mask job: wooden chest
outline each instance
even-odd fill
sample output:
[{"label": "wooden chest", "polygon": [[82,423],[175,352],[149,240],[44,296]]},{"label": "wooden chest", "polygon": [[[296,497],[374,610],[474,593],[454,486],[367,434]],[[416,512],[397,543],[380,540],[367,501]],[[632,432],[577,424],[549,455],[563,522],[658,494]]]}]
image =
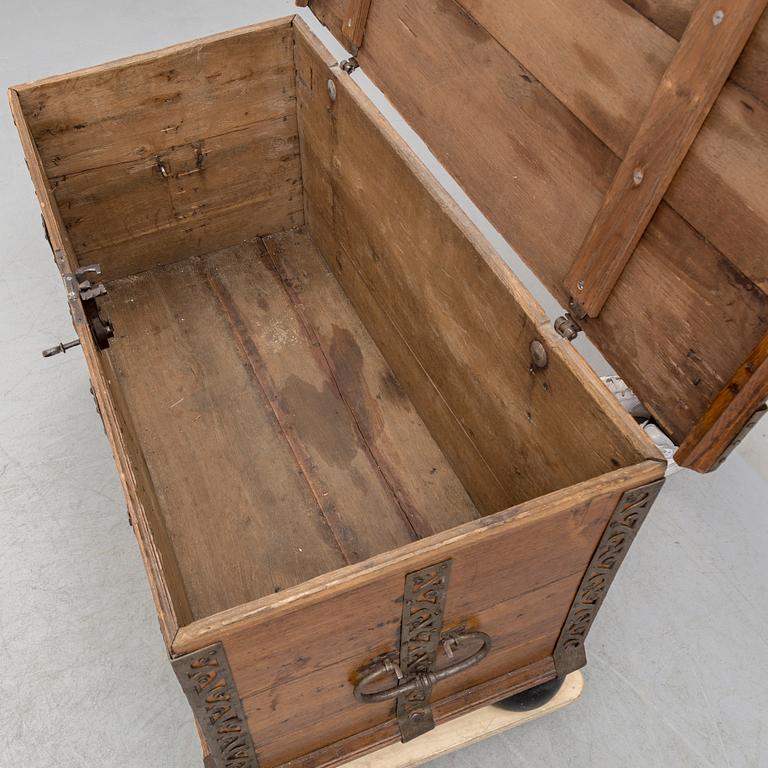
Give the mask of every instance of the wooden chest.
[{"label": "wooden chest", "polygon": [[[666,462],[498,255],[363,94],[353,77],[356,59],[339,66],[300,18],[283,19],[12,89],[9,98],[128,503],[169,654],[193,709],[210,766],[331,766],[399,739],[415,738],[438,722],[560,676],[585,664],[584,640],[618,567],[663,482]],[[688,142],[721,94],[688,155],[685,137],[666,131],[663,157],[633,157],[644,110],[628,118],[648,94],[619,88],[611,111],[604,82],[579,95],[567,72],[570,46],[544,58],[520,28],[547,30],[528,2],[523,20],[496,3],[315,0],[311,10],[358,56],[362,65],[555,294],[571,300],[571,316],[557,324],[566,336],[584,329],[641,396],[656,420],[681,446],[679,462],[711,470],[768,395],[766,253],[749,252],[766,221],[765,188],[759,194],[741,178],[739,220],[753,227],[731,247],[735,224],[724,217],[732,197],[699,218],[693,180],[719,172],[718,182],[731,182],[702,142],[722,149],[718,158],[743,153],[752,180],[765,167],[765,103],[736,84],[719,90],[762,9],[729,3],[721,26],[742,19],[720,81]],[[646,48],[672,49],[666,78],[698,38],[675,49],[667,34],[627,7]],[[568,269],[601,279],[600,292],[570,287]],[[678,117],[699,110],[706,98],[667,106]],[[593,51],[594,72],[615,48]],[[748,125],[753,136],[736,133],[727,119]]]}]

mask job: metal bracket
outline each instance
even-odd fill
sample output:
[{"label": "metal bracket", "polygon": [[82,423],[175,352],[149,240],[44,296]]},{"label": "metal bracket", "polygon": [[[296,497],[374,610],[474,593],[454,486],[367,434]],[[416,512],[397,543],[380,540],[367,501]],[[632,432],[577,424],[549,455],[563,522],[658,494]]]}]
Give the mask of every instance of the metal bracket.
[{"label": "metal bracket", "polygon": [[663,479],[625,492],[614,511],[582,580],[561,632],[553,653],[554,661],[558,676],[563,676],[586,665],[585,639],[622,561],[664,483]]},{"label": "metal bracket", "polygon": [[213,768],[258,768],[258,761],[241,700],[237,691],[223,645],[217,643],[202,650],[172,659],[173,668],[186,695],[211,753],[208,765]]},{"label": "metal bracket", "polygon": [[357,59],[353,56],[348,59],[341,61],[339,65],[340,69],[347,74],[351,75],[354,71],[358,69],[360,65]]}]

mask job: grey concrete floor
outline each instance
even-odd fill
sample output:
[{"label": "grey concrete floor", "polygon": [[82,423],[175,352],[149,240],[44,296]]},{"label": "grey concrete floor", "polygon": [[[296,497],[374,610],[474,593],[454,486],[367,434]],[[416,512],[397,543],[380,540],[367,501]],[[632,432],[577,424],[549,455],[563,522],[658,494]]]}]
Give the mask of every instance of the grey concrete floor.
[{"label": "grey concrete floor", "polygon": [[[49,767],[191,768],[201,763],[191,716],[168,664],[111,454],[88,390],[87,370],[79,350],[44,362],[40,349],[73,336],[61,284],[40,229],[39,212],[8,111],[0,112],[0,154],[4,176],[0,191],[0,539],[3,548],[0,563],[0,766]],[[710,477],[684,473],[672,477],[630,553],[590,636],[585,695],[570,708],[435,762],[435,768],[524,766],[548,768],[601,766],[768,767],[768,597],[765,554],[768,550],[768,418],[720,471]],[[10,85],[293,12],[289,0],[246,2],[76,0],[57,4],[5,0],[0,31],[0,83]],[[515,256],[474,211],[491,238],[514,264]],[[525,270],[520,270],[549,311],[557,311]],[[603,363],[587,348],[583,350],[599,369]]]}]

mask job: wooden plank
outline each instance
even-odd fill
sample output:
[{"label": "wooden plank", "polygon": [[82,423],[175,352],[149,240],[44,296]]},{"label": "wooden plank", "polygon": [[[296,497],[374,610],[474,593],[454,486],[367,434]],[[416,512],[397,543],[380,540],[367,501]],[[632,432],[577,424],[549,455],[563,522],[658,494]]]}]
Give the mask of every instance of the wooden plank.
[{"label": "wooden plank", "polygon": [[300,161],[298,154],[291,22],[286,19],[95,68],[19,87],[20,100],[30,120],[32,133],[80,262],[101,262],[107,280],[184,257],[203,254],[257,236],[296,226],[303,223]]},{"label": "wooden plank", "polygon": [[[114,282],[104,306],[118,332],[109,354],[125,394],[126,410],[133,414],[181,567],[195,619],[252,599],[479,517],[476,509],[318,254],[304,233],[295,233],[270,244],[287,273],[282,274],[259,241]],[[211,509],[223,510],[214,526],[207,523]],[[167,371],[158,382],[157,370]]]},{"label": "wooden plank", "polygon": [[[485,0],[460,0],[462,6],[568,109],[620,158],[624,157],[678,47],[676,41],[618,0],[562,0],[555,13],[547,0],[525,0],[511,14],[503,5]],[[731,260],[734,265],[764,290],[768,290],[765,266],[753,244],[768,239],[768,198],[763,180],[768,174],[768,107],[733,83],[726,84],[679,170],[676,180],[665,192],[669,204]]]},{"label": "wooden plank", "polygon": [[[764,13],[757,25],[749,41],[731,74],[731,80],[768,106],[768,39],[768,13]],[[624,0],[632,7],[673,38],[679,40],[683,34],[696,4],[696,0]]]},{"label": "wooden plank", "polygon": [[63,212],[63,217],[81,263],[102,263],[106,280],[121,277],[179,258],[200,255],[255,237],[303,223],[301,173],[295,112],[218,136],[213,136],[173,148],[158,156],[98,168],[50,180]]},{"label": "wooden plank", "polygon": [[[554,674],[550,660],[543,660],[489,682],[461,692],[436,703],[433,707],[433,715],[437,722],[445,722],[472,710],[476,707],[491,703],[552,679]],[[353,736],[285,764],[284,768],[333,768],[345,764],[352,758],[373,753],[382,748],[399,742],[400,734],[398,726],[391,721],[383,725]]]},{"label": "wooden plank", "polygon": [[[393,720],[392,703],[380,705],[362,705],[349,694],[358,669],[352,660],[346,660],[326,667],[272,691],[255,695],[243,703],[250,723],[272,721],[275,700],[292,709],[289,718],[287,710],[279,714],[282,720],[264,731],[264,739],[258,743],[258,753],[267,765],[283,765],[326,746]],[[519,599],[507,601],[489,610],[479,609],[472,614],[471,626],[493,632],[494,644],[490,654],[480,665],[433,688],[433,703],[549,657],[556,638],[552,628],[567,610],[567,600],[578,584],[578,574],[569,579],[532,592]],[[505,633],[501,628],[510,615],[517,617],[518,630]],[[544,633],[535,634],[539,625],[546,625]],[[301,739],[296,738],[297,731],[301,733]]]},{"label": "wooden plank", "polygon": [[[129,513],[138,542],[165,644],[169,649],[180,625],[189,624],[192,616],[176,557],[158,509],[156,496],[148,474],[145,459],[121,401],[121,393],[108,360],[97,349],[79,304],[71,302],[73,324],[83,350],[91,382],[127,501]],[[51,192],[40,157],[29,129],[17,93],[11,89],[9,93],[12,116],[18,129],[26,160],[56,257],[57,267],[64,273],[71,273],[76,263],[74,251],[64,226],[58,206]]]},{"label": "wooden plank", "polygon": [[[531,662],[549,657],[580,578],[622,490],[663,475],[663,464],[648,461],[471,523],[320,578],[306,584],[180,630],[174,651],[180,653],[218,639],[223,642],[250,720],[250,727],[262,755],[267,744],[274,743],[274,762],[291,752],[298,757],[311,745],[302,743],[303,735],[320,741],[321,733],[308,730],[331,712],[348,710],[348,719],[341,718],[326,737],[340,737],[391,719],[388,707],[354,705],[349,681],[358,668],[378,654],[391,649],[397,640],[404,574],[451,556],[453,565],[445,618],[446,626],[466,624],[489,631],[499,644],[486,663],[447,684],[438,700],[465,685],[482,683]],[[302,722],[301,736],[291,723]]]},{"label": "wooden plank", "polygon": [[584,683],[582,673],[576,672],[568,676],[555,696],[538,708],[525,712],[516,712],[497,706],[487,706],[438,725],[434,730],[411,742],[394,744],[344,764],[346,768],[413,768],[499,734],[506,733],[511,729],[552,713],[571,704],[582,695]]},{"label": "wooden plank", "polygon": [[566,287],[586,314],[593,318],[599,314],[677,172],[754,27],[766,6],[766,0],[734,0],[724,3],[719,0],[701,0],[673,58],[629,147],[565,281]]},{"label": "wooden plank", "polygon": [[231,333],[196,261],[160,269],[111,284],[104,308],[115,324],[116,335],[109,352],[148,463],[166,525],[177,556],[195,619],[295,584],[346,564],[327,526],[261,391],[254,385],[237,352]]},{"label": "wooden plank", "polygon": [[343,33],[350,46],[353,53],[356,53],[362,44],[371,3],[371,0],[347,0],[346,10],[344,16]]},{"label": "wooden plank", "polygon": [[343,399],[350,410],[375,462],[411,523],[421,537],[446,530],[476,518],[478,512],[395,376],[305,231],[297,230],[265,239],[265,244],[305,327],[310,329]]},{"label": "wooden plank", "polygon": [[[403,368],[420,366],[449,410],[427,424],[445,452],[455,420],[505,489],[507,505],[567,485],[653,453],[604,393],[585,384],[589,377],[584,364],[548,326],[548,320],[505,265],[372,107],[362,104],[356,84],[346,76],[336,82],[336,102],[331,105],[326,82],[332,72],[297,40],[300,124],[304,171],[321,177],[306,189],[310,226],[324,256],[380,346],[394,325],[410,359],[389,357],[389,363],[406,385],[415,378]],[[477,505],[476,478],[483,469],[468,445],[461,455],[448,456]],[[530,343],[537,338],[548,348],[549,360],[546,369],[532,369]],[[377,174],[367,174],[369,156],[377,156]],[[327,109],[334,109],[333,131],[327,130]],[[380,309],[371,313],[371,296]],[[412,400],[424,394],[409,389]],[[579,458],[563,463],[562,454]],[[464,472],[464,462],[472,462],[471,471]]]},{"label": "wooden plank", "polygon": [[293,99],[292,28],[289,17],[173,46],[168,48],[16,87],[46,170],[51,177],[71,174],[110,164],[135,161],[208,136],[213,126],[219,135],[286,114]]},{"label": "wooden plank", "polygon": [[[261,257],[246,246],[223,253],[209,260],[210,278],[218,295],[227,294],[220,300],[226,312],[236,318],[238,336],[245,337],[242,351],[260,383],[314,493],[332,527],[348,562],[355,562],[435,532],[428,518],[429,507],[417,509],[392,488],[360,425],[360,412],[352,403],[362,395],[358,387],[348,400],[317,338],[316,330],[307,320],[266,251]],[[335,319],[339,335],[359,323],[349,302],[339,302]],[[353,377],[362,364],[362,350],[353,342],[340,363]],[[303,248],[302,261],[311,268],[310,259],[321,259],[305,239],[297,247]],[[431,501],[440,504],[439,493]]]},{"label": "wooden plank", "polygon": [[721,457],[738,437],[748,419],[768,400],[768,337],[766,335],[735,373],[728,385],[724,388],[675,454],[675,460],[678,464],[702,472],[707,472],[719,466]]},{"label": "wooden plank", "polygon": [[[569,297],[561,286],[618,167],[620,161],[482,27],[453,2],[394,0],[372,6],[360,60],[363,68],[429,144],[430,148],[555,296],[565,304]],[[748,354],[768,330],[768,298],[761,290],[666,204],[662,203],[600,317],[586,324],[586,332],[652,411],[660,426],[679,444]],[[712,209],[718,174],[697,177],[698,195],[710,197],[709,218],[743,225],[744,202],[732,217]],[[745,138],[743,125],[737,133],[740,162],[762,164],[762,155],[753,153],[752,137],[760,135],[757,122]],[[338,34],[340,0],[314,0],[312,10]],[[759,249],[752,249],[753,263],[760,264]],[[600,13],[586,16],[599,25]],[[623,47],[623,55],[632,56],[632,47]],[[614,34],[602,35],[606,47]]]}]

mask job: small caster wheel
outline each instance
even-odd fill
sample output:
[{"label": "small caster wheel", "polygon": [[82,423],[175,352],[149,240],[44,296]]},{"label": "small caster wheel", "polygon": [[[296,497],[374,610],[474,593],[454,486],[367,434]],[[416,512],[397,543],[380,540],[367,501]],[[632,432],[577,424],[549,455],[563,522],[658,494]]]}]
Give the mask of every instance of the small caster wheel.
[{"label": "small caster wheel", "polygon": [[537,709],[545,704],[553,698],[561,688],[565,680],[565,677],[557,677],[549,681],[497,702],[496,706],[511,711],[525,712]]}]

